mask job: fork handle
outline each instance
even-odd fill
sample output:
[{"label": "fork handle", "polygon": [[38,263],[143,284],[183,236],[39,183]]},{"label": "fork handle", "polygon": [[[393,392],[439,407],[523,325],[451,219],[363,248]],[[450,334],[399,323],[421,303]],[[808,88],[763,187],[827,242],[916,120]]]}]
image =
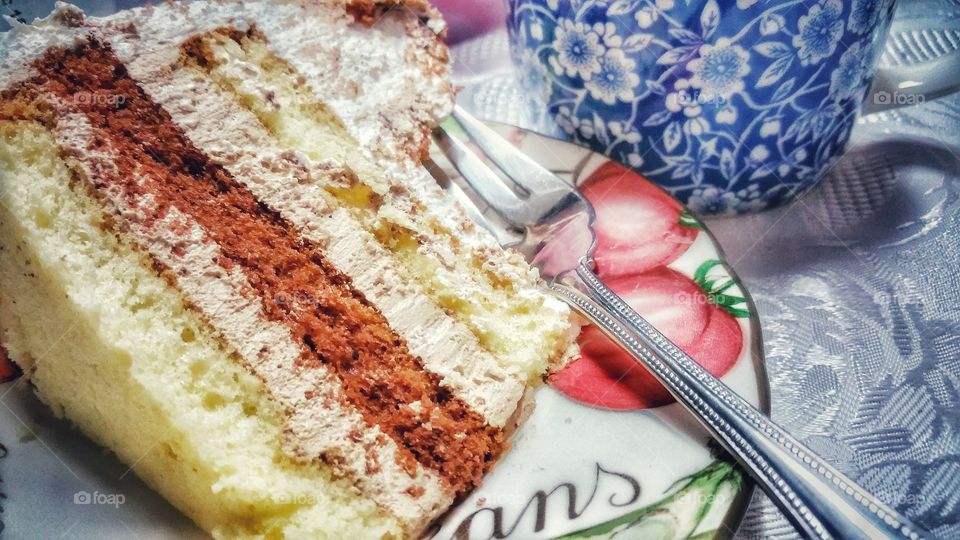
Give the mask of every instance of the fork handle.
[{"label": "fork handle", "polygon": [[799,531],[809,538],[896,538],[913,540],[929,535],[845,476],[790,435],[702,367],[638,314],[596,276],[586,260],[581,260],[574,275],[570,273],[550,286],[561,298],[586,317],[652,373],[669,391],[735,458],[785,514]]}]

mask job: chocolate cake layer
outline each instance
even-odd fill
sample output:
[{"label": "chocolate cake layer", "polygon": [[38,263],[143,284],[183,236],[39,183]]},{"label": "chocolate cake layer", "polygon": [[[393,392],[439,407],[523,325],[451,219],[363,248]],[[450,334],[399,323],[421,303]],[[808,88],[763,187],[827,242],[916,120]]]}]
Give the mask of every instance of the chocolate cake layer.
[{"label": "chocolate cake layer", "polygon": [[[1,118],[50,120],[44,96],[57,96],[57,114],[82,113],[94,129],[94,146],[108,147],[119,156],[114,169],[101,171],[92,187],[98,196],[118,195],[139,200],[149,196],[153,203],[148,219],[163,220],[176,211],[190,217],[219,246],[222,257],[217,261],[226,273],[240,273],[251,284],[270,320],[283,325],[302,346],[297,365],[303,369],[322,366],[334,372],[342,384],[344,398],[360,413],[368,424],[378,427],[398,444],[400,458],[411,468],[417,463],[438,473],[456,493],[463,493],[477,483],[504,447],[503,436],[440,383],[437,376],[423,369],[422,361],[411,353],[379,312],[325,258],[320,247],[302,238],[296,229],[190,143],[164,110],[155,104],[130,77],[108,47],[93,39],[74,50],[51,50],[33,65],[38,74],[5,92]],[[121,228],[125,217],[117,216]],[[22,107],[29,100],[35,107]]]}]

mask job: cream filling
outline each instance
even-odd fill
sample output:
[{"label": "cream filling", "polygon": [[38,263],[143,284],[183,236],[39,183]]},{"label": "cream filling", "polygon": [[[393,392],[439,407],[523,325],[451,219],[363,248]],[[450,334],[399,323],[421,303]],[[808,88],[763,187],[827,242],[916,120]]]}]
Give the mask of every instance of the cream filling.
[{"label": "cream filling", "polygon": [[439,375],[443,383],[491,425],[502,428],[516,408],[524,388],[523,381],[504,370],[492,356],[482,349],[471,332],[436,306],[415,284],[407,281],[389,253],[355,221],[348,210],[332,208],[322,180],[337,173],[306,162],[294,153],[277,147],[255,117],[193,68],[165,69],[172,53],[160,50],[157,54],[145,55],[127,64],[128,71],[184,131],[193,144],[224,166],[236,180],[252,191],[254,195],[296,226],[304,237],[323,247],[324,254],[338,270],[349,276],[362,293],[386,318],[391,327],[406,341],[411,352],[423,360],[425,368]]},{"label": "cream filling", "polygon": [[[120,215],[136,242],[171,271],[179,288],[265,384],[275,400],[288,411],[284,442],[287,451],[301,459],[318,461],[333,457],[358,484],[365,494],[395,515],[413,530],[419,530],[451,504],[453,500],[436,474],[418,465],[413,478],[400,467],[396,443],[375,426],[368,426],[358,411],[345,405],[337,377],[323,366],[301,370],[295,363],[302,350],[284,326],[267,320],[260,301],[240,271],[228,272],[218,264],[219,248],[191,218],[172,209],[163,220],[152,221],[144,218],[153,214],[154,202],[149,194],[135,200],[113,190],[106,190],[107,195],[115,213]],[[58,118],[57,142],[74,157],[72,165],[86,174],[87,178],[98,178],[100,169],[113,168],[114,155],[94,154],[88,150],[92,129],[84,115],[69,114]],[[422,489],[420,498],[409,495]]]}]

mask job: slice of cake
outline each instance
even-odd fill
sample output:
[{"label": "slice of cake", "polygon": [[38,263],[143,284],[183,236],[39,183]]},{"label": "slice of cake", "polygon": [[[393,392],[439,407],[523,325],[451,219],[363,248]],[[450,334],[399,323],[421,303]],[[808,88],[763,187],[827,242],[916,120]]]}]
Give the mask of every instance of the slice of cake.
[{"label": "slice of cake", "polygon": [[507,447],[524,395],[565,352],[573,338],[566,307],[539,291],[536,273],[467,220],[420,165],[432,129],[453,103],[441,20],[424,2],[194,2],[136,9],[97,20],[64,3],[49,17],[0,36],[0,340],[45,403],[131,465],[138,475],[214,536],[226,538],[416,537],[456,500],[479,484]]}]

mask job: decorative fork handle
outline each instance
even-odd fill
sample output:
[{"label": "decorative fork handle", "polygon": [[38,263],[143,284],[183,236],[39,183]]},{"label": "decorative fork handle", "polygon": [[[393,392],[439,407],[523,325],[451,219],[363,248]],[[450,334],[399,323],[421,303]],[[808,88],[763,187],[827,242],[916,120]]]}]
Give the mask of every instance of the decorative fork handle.
[{"label": "decorative fork handle", "polygon": [[698,364],[632,309],[594,274],[586,260],[581,260],[574,275],[568,274],[550,286],[553,291],[592,322],[652,373],[687,410],[691,412],[739,462],[801,532],[808,538],[885,538],[916,539],[929,535],[849,479],[799,442]]}]

